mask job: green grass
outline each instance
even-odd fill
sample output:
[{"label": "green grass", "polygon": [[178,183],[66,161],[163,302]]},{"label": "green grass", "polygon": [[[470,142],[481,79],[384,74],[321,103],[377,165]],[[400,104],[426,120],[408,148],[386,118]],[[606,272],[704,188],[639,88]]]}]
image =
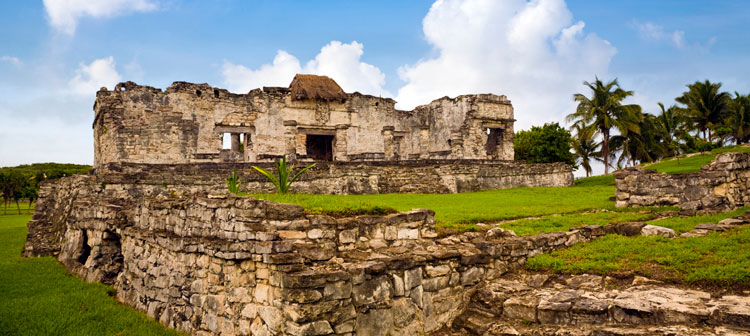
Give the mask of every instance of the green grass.
[{"label": "green grass", "polygon": [[734,152],[750,152],[750,147],[734,146],[727,146],[712,150],[711,154],[704,154],[683,158],[679,160],[673,158],[645,166],[648,169],[655,169],[661,173],[675,174],[695,172],[699,172],[702,166],[711,163],[719,153]]},{"label": "green grass", "polygon": [[620,275],[638,274],[659,280],[727,286],[750,286],[750,249],[745,248],[750,242],[750,227],[746,227],[722,233],[713,233],[703,237],[670,239],[662,237],[648,237],[644,236],[628,237],[616,235],[609,235],[588,243],[578,244],[566,249],[532,257],[527,262],[527,267],[534,270],[550,270],[562,273],[590,273]]},{"label": "green grass", "polygon": [[733,211],[712,215],[707,215],[687,217],[675,217],[649,221],[648,224],[671,228],[678,234],[692,230],[697,224],[715,224],[724,219],[743,214],[746,211],[750,210],[750,205]]},{"label": "green grass", "polygon": [[655,215],[650,213],[630,212],[599,212],[595,213],[567,214],[566,215],[545,217],[536,219],[520,220],[502,224],[499,227],[512,230],[518,235],[531,235],[540,233],[568,231],[572,228],[588,225],[605,225],[618,222],[643,221],[653,219]]},{"label": "green grass", "polygon": [[608,199],[614,195],[614,186],[590,183],[584,186],[564,187],[528,187],[454,194],[385,194],[363,195],[329,195],[295,194],[284,195],[274,194],[254,194],[255,197],[273,201],[298,204],[313,212],[334,212],[365,211],[376,208],[406,211],[416,208],[428,208],[436,211],[436,221],[442,225],[472,224],[480,222],[486,223],[509,219],[555,214],[574,213],[592,209],[615,209],[614,202]]},{"label": "green grass", "polygon": [[25,240],[28,215],[8,215],[0,217],[0,335],[181,335],[175,331],[166,329],[145,315],[119,303],[111,296],[113,292],[112,288],[101,284],[87,283],[73,276],[67,275],[63,267],[52,257],[32,258],[24,258],[20,256]]},{"label": "green grass", "polygon": [[21,214],[32,214],[35,206],[35,202],[29,205],[28,201],[23,201],[18,203],[18,206],[12,201],[8,203],[7,208],[0,201],[0,215],[11,215],[16,214],[20,211]]}]

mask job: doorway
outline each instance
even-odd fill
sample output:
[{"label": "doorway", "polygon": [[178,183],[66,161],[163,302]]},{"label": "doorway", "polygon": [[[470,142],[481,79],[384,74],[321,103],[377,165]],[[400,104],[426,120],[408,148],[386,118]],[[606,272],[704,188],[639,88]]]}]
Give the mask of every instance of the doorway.
[{"label": "doorway", "polygon": [[502,142],[502,129],[498,128],[487,128],[487,132],[488,136],[485,148],[487,156],[491,158],[497,158],[498,152],[498,147]]},{"label": "doorway", "polygon": [[333,147],[334,135],[321,135],[307,134],[306,139],[306,146],[307,156],[313,158],[314,160],[331,161],[333,160]]}]

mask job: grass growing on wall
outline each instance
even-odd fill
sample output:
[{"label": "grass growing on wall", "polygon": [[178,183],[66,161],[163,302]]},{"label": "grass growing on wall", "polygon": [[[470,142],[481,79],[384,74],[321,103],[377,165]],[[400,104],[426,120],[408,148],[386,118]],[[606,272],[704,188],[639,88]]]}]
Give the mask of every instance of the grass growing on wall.
[{"label": "grass growing on wall", "polygon": [[145,315],[119,303],[110,295],[114,293],[111,287],[96,283],[87,283],[66,273],[63,267],[52,257],[30,258],[22,258],[21,253],[26,237],[26,224],[30,218],[27,214],[0,216],[0,335],[182,335],[175,331],[163,328],[160,324]]}]

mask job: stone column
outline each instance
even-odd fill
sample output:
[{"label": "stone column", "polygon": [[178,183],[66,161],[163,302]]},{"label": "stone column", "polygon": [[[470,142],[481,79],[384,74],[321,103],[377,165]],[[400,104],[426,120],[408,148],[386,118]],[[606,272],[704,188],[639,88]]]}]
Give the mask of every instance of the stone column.
[{"label": "stone column", "polygon": [[463,159],[463,141],[461,133],[459,131],[451,132],[450,141],[451,157],[455,159]]},{"label": "stone column", "polygon": [[249,162],[255,162],[257,158],[253,149],[253,145],[251,135],[251,133],[244,133],[244,154],[243,152],[244,161]]},{"label": "stone column", "polygon": [[285,153],[287,161],[296,161],[296,153],[297,131],[297,122],[294,120],[286,120],[282,123],[285,128]]},{"label": "stone column", "polygon": [[395,160],[395,148],[394,141],[393,132],[396,128],[393,126],[384,126],[382,132],[383,139],[384,145],[384,154],[385,160]]},{"label": "stone column", "polygon": [[346,124],[340,124],[336,126],[334,154],[334,161],[348,161],[347,153],[348,139],[347,131],[350,125]]},{"label": "stone column", "polygon": [[240,140],[240,133],[231,133],[231,149],[233,153],[240,153],[240,149],[241,145]]},{"label": "stone column", "polygon": [[429,157],[429,142],[430,130],[429,126],[424,126],[420,127],[420,159],[428,159]]}]

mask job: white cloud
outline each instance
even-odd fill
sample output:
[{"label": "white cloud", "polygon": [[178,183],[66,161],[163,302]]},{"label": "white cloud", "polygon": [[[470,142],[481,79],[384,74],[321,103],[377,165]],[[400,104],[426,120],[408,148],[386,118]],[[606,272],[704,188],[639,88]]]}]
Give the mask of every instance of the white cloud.
[{"label": "white cloud", "polygon": [[121,81],[121,77],[115,67],[115,59],[111,56],[105,58],[97,59],[88,65],[84,64],[80,64],[75,76],[69,83],[71,91],[75,94],[80,95],[92,95],[102,87],[106,87],[113,89],[114,85]]},{"label": "white cloud", "polygon": [[24,64],[23,63],[19,58],[11,56],[6,56],[8,55],[0,57],[0,61],[6,62],[11,64],[17,67],[19,67]]},{"label": "white cloud", "polygon": [[407,83],[398,92],[397,99],[400,108],[410,108],[443,96],[485,92],[507,95],[514,105],[517,129],[552,121],[559,121],[574,109],[573,94],[583,90],[581,83],[585,80],[593,80],[595,75],[606,78],[610,61],[616,50],[609,42],[594,35],[583,33],[584,23],[575,21],[563,0],[438,0],[432,6],[422,24],[427,41],[435,47],[438,57],[420,60],[415,64],[399,68],[399,76]]},{"label": "white cloud", "polygon": [[355,41],[347,44],[336,41],[332,41],[321,49],[319,53],[303,67],[298,59],[285,51],[279,50],[271,64],[265,64],[255,70],[225,61],[222,70],[225,83],[230,90],[236,92],[247,92],[252,89],[264,86],[288,86],[295,74],[302,73],[325,75],[332,78],[347,92],[359,91],[368,94],[390,96],[389,92],[383,88],[385,81],[385,76],[380,69],[370,64],[362,62],[363,45]]},{"label": "white cloud", "polygon": [[259,88],[263,86],[287,86],[291,81],[295,74],[301,72],[301,66],[299,60],[292,55],[280,49],[271,64],[265,64],[256,70],[252,70],[242,65],[238,65],[225,61],[222,70],[224,81],[230,91],[245,93],[255,88]]},{"label": "white cloud", "polygon": [[684,31],[678,30],[671,32],[666,32],[662,26],[649,22],[642,23],[634,22],[634,24],[641,38],[647,40],[668,42],[678,48],[685,48],[685,35]]},{"label": "white cloud", "polygon": [[123,15],[134,12],[145,12],[157,9],[157,5],[150,0],[43,0],[48,17],[50,25],[59,31],[72,36],[75,32],[79,19],[86,16],[97,18],[103,18]]}]

